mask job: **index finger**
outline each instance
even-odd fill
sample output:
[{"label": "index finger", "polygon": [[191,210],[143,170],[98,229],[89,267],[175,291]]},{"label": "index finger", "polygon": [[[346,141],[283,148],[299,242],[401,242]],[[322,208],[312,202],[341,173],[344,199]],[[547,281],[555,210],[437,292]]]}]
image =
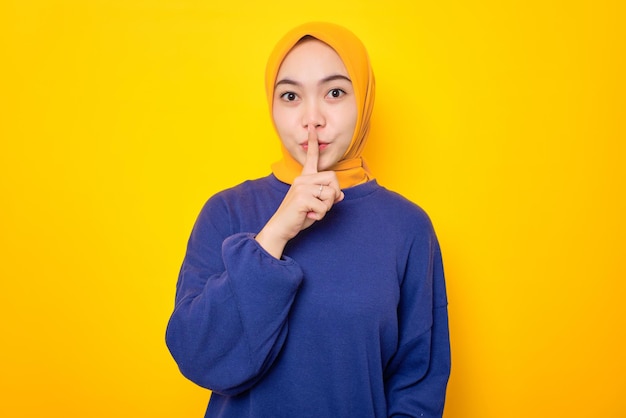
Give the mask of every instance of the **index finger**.
[{"label": "index finger", "polygon": [[314,174],[318,172],[319,148],[317,133],[314,126],[309,125],[308,130],[308,136],[307,153],[305,161],[303,167],[302,174]]}]

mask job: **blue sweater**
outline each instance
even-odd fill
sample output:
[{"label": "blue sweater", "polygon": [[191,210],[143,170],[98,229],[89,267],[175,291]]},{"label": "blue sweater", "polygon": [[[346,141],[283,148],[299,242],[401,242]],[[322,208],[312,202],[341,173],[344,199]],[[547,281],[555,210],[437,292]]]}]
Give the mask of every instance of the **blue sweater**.
[{"label": "blue sweater", "polygon": [[439,246],[429,218],[418,206],[372,181],[344,190],[345,199],[334,206],[322,221],[317,222],[289,242],[280,261],[260,248],[254,237],[276,210],[290,187],[270,175],[215,194],[204,206],[193,229],[177,284],[175,308],[167,327],[166,342],[182,373],[196,384],[213,390],[205,417],[243,418],[297,418],[442,417],[450,360],[446,291]]}]

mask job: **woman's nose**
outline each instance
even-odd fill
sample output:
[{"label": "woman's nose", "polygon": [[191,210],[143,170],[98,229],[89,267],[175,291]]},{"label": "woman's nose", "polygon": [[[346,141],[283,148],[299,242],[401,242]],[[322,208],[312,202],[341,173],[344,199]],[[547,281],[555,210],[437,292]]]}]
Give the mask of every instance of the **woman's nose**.
[{"label": "woman's nose", "polygon": [[306,104],[303,115],[302,125],[305,127],[312,125],[315,127],[325,126],[325,119],[323,111],[321,104],[314,101],[311,101]]}]

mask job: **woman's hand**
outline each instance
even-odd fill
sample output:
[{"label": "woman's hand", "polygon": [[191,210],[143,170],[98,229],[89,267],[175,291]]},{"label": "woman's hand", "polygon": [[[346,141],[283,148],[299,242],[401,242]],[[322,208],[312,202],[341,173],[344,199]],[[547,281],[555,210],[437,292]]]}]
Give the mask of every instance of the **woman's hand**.
[{"label": "woman's hand", "polygon": [[308,127],[308,146],[306,158],[301,175],[296,178],[276,212],[256,237],[257,242],[267,251],[276,258],[281,258],[286,243],[301,231],[307,228],[317,221],[321,220],[334,204],[342,200],[344,195],[340,188],[335,172],[331,171],[318,172],[319,148],[317,133],[313,126]]}]

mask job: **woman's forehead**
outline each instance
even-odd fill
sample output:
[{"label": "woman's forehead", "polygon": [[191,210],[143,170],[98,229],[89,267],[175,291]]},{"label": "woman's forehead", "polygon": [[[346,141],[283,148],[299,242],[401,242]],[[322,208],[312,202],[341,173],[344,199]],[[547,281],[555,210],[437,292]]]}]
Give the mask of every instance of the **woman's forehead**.
[{"label": "woman's forehead", "polygon": [[277,75],[277,79],[284,75],[294,76],[299,74],[304,75],[310,75],[314,73],[320,73],[325,77],[334,74],[339,74],[348,77],[348,72],[343,61],[337,52],[330,46],[326,43],[312,37],[307,37],[296,44],[285,56],[281,64]]}]

